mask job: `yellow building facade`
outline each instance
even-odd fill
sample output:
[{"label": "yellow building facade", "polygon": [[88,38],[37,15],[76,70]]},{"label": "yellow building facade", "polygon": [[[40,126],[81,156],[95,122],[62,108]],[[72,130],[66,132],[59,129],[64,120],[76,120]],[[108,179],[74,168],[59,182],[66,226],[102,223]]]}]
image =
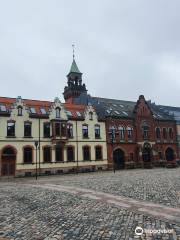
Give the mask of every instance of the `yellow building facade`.
[{"label": "yellow building facade", "polygon": [[0,98],[0,153],[1,157],[0,164],[0,170],[1,176],[31,176],[37,174],[60,174],[64,172],[83,172],[107,169],[107,154],[106,139],[105,122],[98,119],[95,109],[91,106],[68,104],[62,104],[58,98],[52,102],[33,100],[24,100],[19,97],[17,99],[9,98]]}]

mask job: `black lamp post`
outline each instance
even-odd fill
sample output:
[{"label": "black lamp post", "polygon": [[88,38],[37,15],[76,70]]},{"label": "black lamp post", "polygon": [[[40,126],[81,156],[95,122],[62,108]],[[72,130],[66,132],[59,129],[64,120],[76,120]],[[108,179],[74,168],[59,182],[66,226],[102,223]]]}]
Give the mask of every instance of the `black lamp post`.
[{"label": "black lamp post", "polygon": [[38,145],[38,141],[36,141],[34,142],[36,149],[36,181],[37,179],[37,163],[38,165],[37,160],[37,153]]},{"label": "black lamp post", "polygon": [[[113,166],[113,170],[115,174],[115,162],[113,154],[114,143],[115,137],[114,130],[115,132],[114,126],[111,126],[110,136],[110,140],[112,148],[112,152]],[[114,123],[112,119],[112,110],[110,116],[110,121],[111,125],[115,125],[111,123]]]}]

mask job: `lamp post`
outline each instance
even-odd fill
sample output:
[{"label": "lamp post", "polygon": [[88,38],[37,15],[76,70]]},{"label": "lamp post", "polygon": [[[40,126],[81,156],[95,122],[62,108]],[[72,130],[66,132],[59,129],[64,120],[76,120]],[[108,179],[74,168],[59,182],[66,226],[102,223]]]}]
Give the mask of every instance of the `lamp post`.
[{"label": "lamp post", "polygon": [[36,141],[34,142],[36,149],[36,181],[37,179],[37,153],[38,145],[38,141]]},{"label": "lamp post", "polygon": [[[110,133],[110,140],[112,149],[112,153],[113,165],[113,170],[115,174],[115,162],[114,158],[113,153],[114,144],[115,136],[114,132],[115,130],[114,126],[111,126]],[[111,110],[110,117],[110,124],[113,125],[115,125],[111,123],[114,123],[112,119],[112,112]]]}]

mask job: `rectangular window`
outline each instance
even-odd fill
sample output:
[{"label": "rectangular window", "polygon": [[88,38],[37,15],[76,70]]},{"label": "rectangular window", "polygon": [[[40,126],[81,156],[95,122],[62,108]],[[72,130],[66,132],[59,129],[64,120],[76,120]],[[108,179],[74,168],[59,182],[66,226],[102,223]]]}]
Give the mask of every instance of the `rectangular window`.
[{"label": "rectangular window", "polygon": [[32,163],[33,157],[32,148],[28,147],[27,147],[25,148],[24,149],[24,163]]},{"label": "rectangular window", "polygon": [[60,136],[60,123],[56,122],[55,125],[55,134],[56,136]]},{"label": "rectangular window", "polygon": [[56,147],[55,154],[56,162],[63,162],[63,148],[61,147]]},{"label": "rectangular window", "polygon": [[120,140],[124,140],[125,138],[125,129],[124,128],[120,128],[119,130]]},{"label": "rectangular window", "polygon": [[50,124],[51,123],[48,122],[44,123],[43,128],[43,132],[44,138],[50,138]]},{"label": "rectangular window", "polygon": [[73,126],[74,125],[70,124],[67,126],[67,130],[68,136],[69,138],[73,138]]},{"label": "rectangular window", "polygon": [[70,162],[74,161],[74,148],[72,147],[67,147],[67,161]]},{"label": "rectangular window", "polygon": [[7,125],[7,136],[10,137],[14,137],[15,135],[15,122],[8,122]]},{"label": "rectangular window", "polygon": [[88,138],[88,126],[87,125],[83,125],[82,130],[83,138]]},{"label": "rectangular window", "polygon": [[31,122],[25,122],[24,125],[24,137],[31,137]]},{"label": "rectangular window", "polygon": [[95,152],[96,160],[102,160],[102,148],[99,146],[95,148]]},{"label": "rectangular window", "polygon": [[49,147],[44,147],[43,152],[43,158],[44,162],[51,162],[51,148]]},{"label": "rectangular window", "polygon": [[132,139],[132,134],[133,136],[132,131],[132,129],[128,129],[127,131],[128,135],[128,139]]},{"label": "rectangular window", "polygon": [[101,126],[97,125],[95,127],[95,138],[98,138],[96,139],[100,138],[100,127]]},{"label": "rectangular window", "polygon": [[62,137],[66,137],[66,124],[65,123],[61,123],[61,135]]},{"label": "rectangular window", "polygon": [[143,139],[146,140],[149,138],[149,127],[148,126],[144,126],[143,129]]},{"label": "rectangular window", "polygon": [[90,149],[87,145],[86,147],[83,147],[83,160],[86,161],[90,161]]}]

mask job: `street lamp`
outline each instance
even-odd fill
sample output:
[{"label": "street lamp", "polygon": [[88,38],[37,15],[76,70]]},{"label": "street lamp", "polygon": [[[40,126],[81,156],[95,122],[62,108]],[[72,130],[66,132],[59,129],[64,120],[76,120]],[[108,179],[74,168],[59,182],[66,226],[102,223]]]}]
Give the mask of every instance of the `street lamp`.
[{"label": "street lamp", "polygon": [[113,166],[113,170],[115,174],[115,162],[113,154],[114,143],[115,137],[115,129],[114,124],[111,123],[114,123],[112,119],[112,112],[111,110],[110,119],[111,126],[110,133],[110,140],[112,148],[112,152]]},{"label": "street lamp", "polygon": [[37,153],[38,145],[38,141],[36,141],[34,142],[36,149],[36,181],[37,179]]}]

